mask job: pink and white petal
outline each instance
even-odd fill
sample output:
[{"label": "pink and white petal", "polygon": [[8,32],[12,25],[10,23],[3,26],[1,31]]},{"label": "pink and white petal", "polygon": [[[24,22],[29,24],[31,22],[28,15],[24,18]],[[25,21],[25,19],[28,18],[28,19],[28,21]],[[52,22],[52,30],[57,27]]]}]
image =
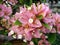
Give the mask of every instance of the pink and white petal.
[{"label": "pink and white petal", "polygon": [[60,24],[57,24],[57,31],[60,35]]},{"label": "pink and white petal", "polygon": [[37,14],[37,8],[35,4],[33,3],[32,7],[31,12],[33,12],[33,14]]},{"label": "pink and white petal", "polygon": [[4,16],[4,12],[0,12],[0,17]]},{"label": "pink and white petal", "polygon": [[51,31],[51,33],[56,33],[56,29],[54,27]]},{"label": "pink and white petal", "polygon": [[29,32],[27,33],[25,33],[25,38],[26,40],[31,41],[32,37],[31,33]]},{"label": "pink and white petal", "polygon": [[23,32],[23,28],[22,31],[20,31],[22,30],[17,27],[19,26],[14,26],[9,29],[12,30],[18,35],[18,34],[22,34]]},{"label": "pink and white petal", "polygon": [[37,19],[36,19],[34,24],[29,24],[29,26],[37,28],[37,27],[41,27],[42,26],[41,22]]},{"label": "pink and white petal", "polygon": [[35,30],[34,37],[36,38],[40,38],[40,34],[39,30]]}]

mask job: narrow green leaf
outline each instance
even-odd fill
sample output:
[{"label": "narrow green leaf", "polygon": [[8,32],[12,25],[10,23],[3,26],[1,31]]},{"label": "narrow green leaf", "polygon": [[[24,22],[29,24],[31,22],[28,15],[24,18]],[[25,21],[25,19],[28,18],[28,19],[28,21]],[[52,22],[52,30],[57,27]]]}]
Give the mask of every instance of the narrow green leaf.
[{"label": "narrow green leaf", "polygon": [[4,0],[0,0],[0,3],[4,2],[2,1]]},{"label": "narrow green leaf", "polygon": [[12,43],[10,42],[5,42],[1,45],[12,45]]},{"label": "narrow green leaf", "polygon": [[33,0],[33,3],[37,3],[38,1],[37,0]]},{"label": "narrow green leaf", "polygon": [[41,0],[42,3],[46,3],[46,0]]},{"label": "narrow green leaf", "polygon": [[33,41],[35,45],[38,45],[38,39],[34,38],[31,40]]},{"label": "narrow green leaf", "polygon": [[2,30],[1,29],[0,34],[6,35],[7,37],[8,31],[6,30]]},{"label": "narrow green leaf", "polygon": [[4,34],[4,30],[0,30],[0,34]]},{"label": "narrow green leaf", "polygon": [[48,29],[51,30],[51,27],[46,23],[41,24]]},{"label": "narrow green leaf", "polygon": [[[25,0],[24,4],[28,6],[30,6],[32,2],[31,0]],[[30,3],[30,1],[31,1],[31,2]]]},{"label": "narrow green leaf", "polygon": [[30,0],[30,6],[32,4],[32,0]]},{"label": "narrow green leaf", "polygon": [[20,21],[16,20],[14,24],[17,25],[22,25],[22,23]]},{"label": "narrow green leaf", "polygon": [[27,45],[27,43],[23,42],[22,45]]},{"label": "narrow green leaf", "polygon": [[8,30],[5,30],[4,35],[8,36],[6,35],[8,35]]},{"label": "narrow green leaf", "polygon": [[48,40],[51,44],[55,42],[56,38],[56,33],[51,33],[49,34],[48,35]]},{"label": "narrow green leaf", "polygon": [[19,3],[24,4],[24,0],[19,0]]},{"label": "narrow green leaf", "polygon": [[46,0],[44,0],[44,3],[46,3]]},{"label": "narrow green leaf", "polygon": [[37,16],[38,19],[40,20],[44,17],[41,15]]}]

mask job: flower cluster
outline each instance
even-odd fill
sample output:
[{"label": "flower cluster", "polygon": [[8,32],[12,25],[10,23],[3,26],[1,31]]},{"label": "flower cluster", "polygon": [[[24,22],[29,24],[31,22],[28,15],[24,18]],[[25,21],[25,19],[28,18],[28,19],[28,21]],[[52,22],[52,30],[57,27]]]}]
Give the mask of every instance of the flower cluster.
[{"label": "flower cluster", "polygon": [[4,4],[0,4],[0,17],[4,17],[4,18],[8,19],[9,17],[12,13],[12,8],[10,6],[8,7]]},{"label": "flower cluster", "polygon": [[[47,33],[56,33],[56,32],[60,33],[60,25],[59,27],[60,23],[60,22],[59,18],[60,20],[60,15],[56,13],[57,14],[53,14],[52,12],[47,5],[43,4],[37,4],[37,7],[34,3],[33,5],[30,6],[32,7],[27,7],[27,9],[24,5],[24,7],[20,7],[20,12],[16,12],[16,13],[10,20],[10,24],[13,26],[9,29],[10,31],[8,35],[11,36],[12,34],[16,34],[17,38],[20,39],[24,39],[30,41],[31,41],[32,38],[41,38],[41,36]],[[56,28],[57,26],[57,32],[56,30],[55,26]],[[16,24],[16,22],[18,23],[20,24]],[[45,37],[46,37],[46,36],[45,35]],[[45,38],[44,39],[45,41]]]},{"label": "flower cluster", "polygon": [[[12,38],[23,39],[24,42],[29,41],[31,42],[27,45],[34,45],[34,43],[32,41],[33,38],[41,38],[41,39],[38,44],[39,45],[43,45],[43,43],[46,45],[50,45],[50,43],[45,39],[48,38],[45,34],[50,33],[56,33],[56,32],[60,34],[60,14],[56,13],[57,14],[52,13],[52,11],[49,7],[49,6],[46,5],[42,3],[43,4],[39,4],[39,2],[36,6],[35,3],[34,3],[30,6],[32,7],[27,7],[24,5],[23,7],[19,7],[19,12],[16,12],[13,16],[9,16],[12,14],[12,10],[13,10],[11,6],[7,6],[4,4],[0,4],[0,18],[2,18],[2,20],[6,19],[8,20],[4,21],[7,23],[8,22],[7,26],[8,24],[9,26],[9,28],[7,28],[9,31],[8,36],[12,36],[14,37]],[[7,0],[8,3],[9,1],[9,3],[14,5],[18,2],[16,0]],[[6,27],[6,25],[4,26]],[[6,21],[7,21],[7,22],[6,22]]]}]

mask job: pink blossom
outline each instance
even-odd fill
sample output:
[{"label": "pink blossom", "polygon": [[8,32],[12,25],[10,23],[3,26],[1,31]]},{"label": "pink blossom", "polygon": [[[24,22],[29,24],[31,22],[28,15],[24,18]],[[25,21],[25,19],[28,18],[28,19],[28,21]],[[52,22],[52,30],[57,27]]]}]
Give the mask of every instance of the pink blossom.
[{"label": "pink blossom", "polygon": [[37,19],[36,19],[33,24],[29,24],[29,26],[34,27],[41,27],[42,26],[41,22]]},{"label": "pink blossom", "polygon": [[52,25],[54,20],[50,18],[47,18],[47,17],[43,19],[44,22],[48,24],[51,24]]},{"label": "pink blossom", "polygon": [[[44,4],[41,4],[41,5],[38,4],[37,6],[35,4],[31,5],[31,9],[30,10],[26,8],[25,6],[24,7],[20,7],[20,12],[16,12],[16,14],[12,17],[9,20],[11,25],[11,28],[9,29],[11,31],[11,30],[14,31],[15,34],[17,35],[22,35],[24,39],[26,39],[26,40],[31,41],[32,38],[42,38],[43,40],[39,41],[38,45],[42,45],[42,43],[45,43],[45,45],[50,45],[49,42],[47,40],[45,40],[45,35],[40,35],[40,30],[42,33],[56,33],[56,29],[54,28],[55,25],[57,27],[57,32],[60,33],[60,15],[59,14],[51,14],[51,10],[49,9],[49,7]],[[8,16],[13,12],[11,12],[11,7],[9,8],[7,7],[3,9],[6,9],[6,10],[3,10],[4,11],[4,15],[6,15],[4,17],[6,17]],[[20,26],[19,25],[16,25],[14,24],[17,19],[19,21],[23,24]],[[42,22],[43,22],[49,25],[51,29],[48,29],[49,27],[47,28],[44,25],[42,25]],[[44,17],[41,20],[38,19],[37,16],[42,15]],[[8,34],[10,36],[12,35],[10,33]],[[9,10],[9,11],[6,11]],[[8,9],[7,9],[8,8]],[[9,13],[10,12],[10,13]]]},{"label": "pink blossom", "polygon": [[60,16],[57,12],[56,14],[53,14],[53,18],[55,21],[55,25],[59,23],[60,21]]},{"label": "pink blossom", "polygon": [[[33,37],[36,38],[40,38],[40,34],[38,29],[30,28],[25,28],[27,27],[22,28],[24,27],[14,26],[9,29],[12,30],[13,30],[15,34],[20,35],[20,34],[23,35],[26,40],[30,41]],[[8,36],[11,36],[9,32]]]},{"label": "pink blossom", "polygon": [[37,6],[38,8],[37,7],[38,11],[38,14],[43,16],[44,18],[47,14],[51,13],[51,11],[48,6],[47,6],[42,3],[42,4]]},{"label": "pink blossom", "polygon": [[46,28],[44,26],[40,28],[43,33],[50,33],[50,30]]},{"label": "pink blossom", "polygon": [[52,45],[46,40],[40,40],[38,43],[38,45]]},{"label": "pink blossom", "polygon": [[11,15],[12,14],[12,10],[11,7],[5,7],[4,12],[5,15]]},{"label": "pink blossom", "polygon": [[30,41],[33,37],[36,38],[40,38],[40,35],[39,30],[33,28],[31,29],[32,28],[28,29],[30,28],[24,30],[25,32],[25,39]]},{"label": "pink blossom", "polygon": [[[38,20],[34,14],[28,11],[25,11],[24,13],[24,9],[22,13],[16,13],[15,15],[15,18],[19,18],[18,19],[23,25],[27,24],[32,27],[41,27],[42,26],[40,21]],[[16,17],[17,16],[18,14],[18,17]],[[20,12],[21,12],[21,11],[20,10]]]},{"label": "pink blossom", "polygon": [[33,14],[37,14],[38,12],[37,13],[37,8],[34,2],[32,6],[31,4],[31,10],[30,10]]},{"label": "pink blossom", "polygon": [[34,14],[38,16],[38,15],[42,15],[44,17],[50,13],[51,13],[51,11],[48,6],[47,6],[42,3],[41,5],[39,4],[37,4],[37,7],[34,3],[31,7],[31,10],[30,11]]},{"label": "pink blossom", "polygon": [[[9,29],[10,31],[13,30],[15,34],[20,35],[18,34],[23,34],[24,32],[23,31],[23,27],[15,26],[13,26]],[[9,32],[8,36],[11,36]]]},{"label": "pink blossom", "polygon": [[9,15],[13,14],[12,13],[12,11],[11,7],[7,7],[6,5],[2,4],[0,4],[0,17],[3,17],[9,19]]},{"label": "pink blossom", "polygon": [[0,16],[1,18],[4,14],[4,11],[3,13],[4,9],[4,5],[0,4]]},{"label": "pink blossom", "polygon": [[56,29],[54,28],[52,28],[51,33],[56,33]]},{"label": "pink blossom", "polygon": [[51,17],[53,16],[49,17],[51,16],[47,16],[43,19],[43,23],[44,22],[53,27],[53,25],[55,24],[55,20]]}]

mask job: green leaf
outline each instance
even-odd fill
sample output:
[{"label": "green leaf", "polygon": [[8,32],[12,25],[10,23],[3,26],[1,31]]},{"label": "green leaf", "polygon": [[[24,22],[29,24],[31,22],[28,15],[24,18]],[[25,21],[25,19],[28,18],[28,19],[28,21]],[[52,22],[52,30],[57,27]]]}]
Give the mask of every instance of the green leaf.
[{"label": "green leaf", "polygon": [[50,30],[51,30],[51,27],[46,23],[42,23],[43,26]]},{"label": "green leaf", "polygon": [[37,3],[38,1],[37,0],[33,0],[33,3]]},{"label": "green leaf", "polygon": [[38,19],[40,20],[44,17],[41,15],[37,16]]},{"label": "green leaf", "polygon": [[46,3],[46,0],[41,0],[42,3]]},{"label": "green leaf", "polygon": [[3,34],[4,32],[4,30],[0,30],[0,34]]},{"label": "green leaf", "polygon": [[46,0],[44,0],[44,3],[46,3]]},{"label": "green leaf", "polygon": [[11,45],[13,44],[9,42],[5,42],[1,45]]},{"label": "green leaf", "polygon": [[8,31],[6,30],[2,30],[1,29],[0,34],[6,35],[7,37]]},{"label": "green leaf", "polygon": [[22,45],[27,45],[27,43],[23,42]]},{"label": "green leaf", "polygon": [[13,9],[17,9],[19,6],[18,5],[14,5],[13,8]]},{"label": "green leaf", "polygon": [[22,23],[20,21],[16,20],[14,24],[17,25],[22,25]]},{"label": "green leaf", "polygon": [[4,2],[2,1],[4,0],[0,0],[0,3]]},{"label": "green leaf", "polygon": [[38,45],[38,39],[37,38],[33,38],[32,41],[33,41],[35,45]]},{"label": "green leaf", "polygon": [[32,0],[30,0],[30,6],[32,4]]},{"label": "green leaf", "polygon": [[19,0],[19,3],[24,4],[24,0]]},{"label": "green leaf", "polygon": [[8,35],[8,30],[5,30],[4,35]]},{"label": "green leaf", "polygon": [[56,33],[51,33],[49,34],[48,35],[48,40],[51,44],[55,42],[56,38]]},{"label": "green leaf", "polygon": [[[24,4],[28,6],[30,6],[32,2],[31,0],[25,0]],[[31,1],[31,2],[30,3],[30,1]]]}]

